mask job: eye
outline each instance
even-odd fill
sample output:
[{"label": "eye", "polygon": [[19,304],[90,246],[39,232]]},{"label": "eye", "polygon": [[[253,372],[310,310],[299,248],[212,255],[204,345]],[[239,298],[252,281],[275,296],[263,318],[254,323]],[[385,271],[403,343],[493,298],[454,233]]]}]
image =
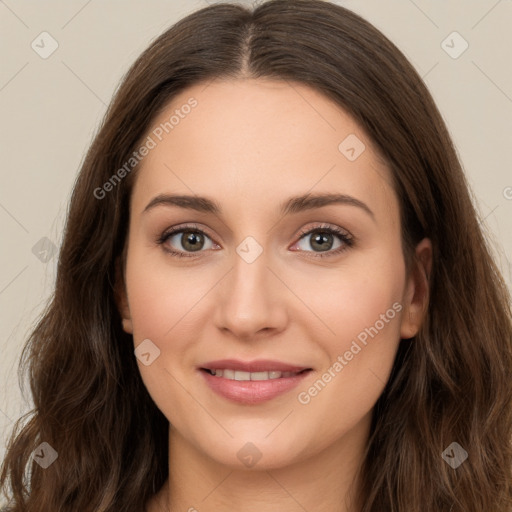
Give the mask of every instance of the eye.
[{"label": "eye", "polygon": [[[180,257],[193,257],[193,254],[188,253],[200,252],[204,249],[212,249],[214,244],[210,237],[202,230],[195,226],[184,226],[173,228],[163,233],[157,241],[158,244],[163,245],[165,250],[175,256]],[[173,247],[178,249],[168,248]]]},{"label": "eye", "polygon": [[[299,247],[299,251],[312,252],[312,257],[323,257],[334,256],[344,251],[353,246],[354,242],[354,238],[346,231],[336,226],[326,225],[321,225],[308,230],[304,230],[299,233],[300,240],[294,245]],[[165,251],[176,257],[195,257],[194,253],[204,252],[203,249],[219,248],[205,232],[195,225],[189,225],[187,226],[177,226],[166,231],[157,239],[157,243],[163,246]]]},{"label": "eye", "polygon": [[[339,254],[344,251],[353,246],[354,240],[352,236],[347,232],[336,226],[326,225],[322,225],[299,233],[300,239],[295,245],[299,245],[300,250],[307,252],[314,252],[313,257],[325,257]],[[307,249],[308,246],[314,250],[311,251]]]}]

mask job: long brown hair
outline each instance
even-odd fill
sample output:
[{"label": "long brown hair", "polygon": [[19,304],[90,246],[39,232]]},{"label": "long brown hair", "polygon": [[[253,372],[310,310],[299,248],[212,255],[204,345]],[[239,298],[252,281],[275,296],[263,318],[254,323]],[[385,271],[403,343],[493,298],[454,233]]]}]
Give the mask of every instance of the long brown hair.
[{"label": "long brown hair", "polygon": [[[124,248],[129,218],[129,202],[136,167],[99,199],[97,192],[132,155],[156,116],[176,94],[193,84],[216,78],[265,77],[305,84],[325,94],[352,115],[369,136],[391,170],[400,206],[404,258],[410,263],[416,242],[429,236],[434,249],[427,318],[415,339],[402,340],[390,378],[375,407],[369,442],[362,465],[361,512],[509,512],[512,501],[512,329],[510,297],[482,233],[468,186],[446,127],[424,83],[400,51],[373,26],[349,10],[321,0],[271,0],[251,9],[231,4],[217,4],[195,12],[166,31],[139,57],[122,81],[84,161],[74,187],[58,263],[55,292],[24,348],[20,371],[28,370],[35,409],[17,421],[10,439],[0,481],[10,501],[10,511],[132,512],[140,509],[167,479],[168,422],[153,402],[142,382],[133,352],[133,339],[123,331],[115,299],[116,263]],[[46,470],[33,462],[30,454],[43,441],[58,451],[58,459]],[[455,441],[468,452],[468,459],[454,470],[441,455]]]}]

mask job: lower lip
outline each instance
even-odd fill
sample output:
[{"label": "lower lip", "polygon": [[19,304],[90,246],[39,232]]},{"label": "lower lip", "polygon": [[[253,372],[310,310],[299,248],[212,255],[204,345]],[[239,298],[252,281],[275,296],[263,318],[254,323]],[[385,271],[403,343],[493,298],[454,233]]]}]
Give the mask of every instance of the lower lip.
[{"label": "lower lip", "polygon": [[284,377],[260,381],[238,381],[215,376],[204,370],[199,370],[206,380],[210,388],[218,394],[232,401],[244,404],[258,404],[272,399],[295,388],[303,379],[311,373],[310,370],[291,377]]}]

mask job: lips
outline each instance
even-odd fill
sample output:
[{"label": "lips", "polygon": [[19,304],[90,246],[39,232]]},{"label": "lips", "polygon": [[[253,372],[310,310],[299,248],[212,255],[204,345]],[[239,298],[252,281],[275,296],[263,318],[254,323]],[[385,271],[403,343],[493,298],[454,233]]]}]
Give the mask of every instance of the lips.
[{"label": "lips", "polygon": [[294,365],[277,361],[261,360],[246,362],[235,360],[217,360],[202,365],[198,368],[210,389],[219,395],[229,400],[243,404],[256,404],[270,400],[294,388],[311,372],[312,368]]}]

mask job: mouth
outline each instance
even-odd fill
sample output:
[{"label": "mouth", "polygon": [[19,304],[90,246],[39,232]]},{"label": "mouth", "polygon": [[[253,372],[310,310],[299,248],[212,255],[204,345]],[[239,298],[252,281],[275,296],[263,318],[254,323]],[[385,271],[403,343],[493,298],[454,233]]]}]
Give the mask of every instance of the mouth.
[{"label": "mouth", "polygon": [[201,365],[198,369],[209,388],[221,397],[240,404],[253,405],[268,401],[293,389],[309,375],[313,372],[313,368],[293,365],[276,361],[262,360],[247,362],[235,360],[221,360]]},{"label": "mouth", "polygon": [[239,370],[225,369],[217,369],[201,368],[201,370],[208,373],[213,376],[230,380],[243,381],[263,381],[286,378],[294,377],[313,370],[310,368],[306,368],[297,372],[285,371],[265,371],[251,372]]}]

